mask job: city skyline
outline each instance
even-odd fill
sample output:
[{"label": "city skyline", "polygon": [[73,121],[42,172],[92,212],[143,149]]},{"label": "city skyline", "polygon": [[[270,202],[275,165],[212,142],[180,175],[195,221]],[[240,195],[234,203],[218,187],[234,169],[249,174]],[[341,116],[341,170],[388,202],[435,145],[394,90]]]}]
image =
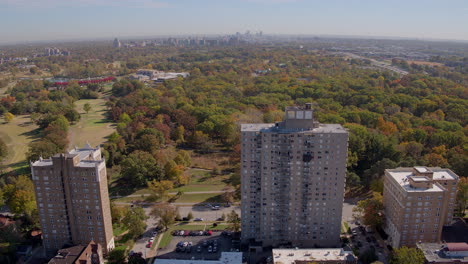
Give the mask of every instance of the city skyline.
[{"label": "city skyline", "polygon": [[444,2],[435,0],[406,2],[399,0],[390,3],[373,1],[348,1],[336,0],[324,2],[320,1],[288,0],[241,0],[236,2],[204,0],[195,3],[185,0],[174,2],[145,0],[129,1],[125,0],[115,1],[101,0],[97,1],[75,0],[64,2],[53,0],[38,1],[24,0],[18,1],[0,0],[0,23],[11,26],[0,28],[0,43],[106,38],[125,38],[149,36],[196,34],[202,35],[219,34],[231,34],[248,30],[253,32],[261,30],[266,34],[291,34],[405,38],[425,39],[468,40],[468,30],[464,25],[468,24],[468,3],[458,0]]}]

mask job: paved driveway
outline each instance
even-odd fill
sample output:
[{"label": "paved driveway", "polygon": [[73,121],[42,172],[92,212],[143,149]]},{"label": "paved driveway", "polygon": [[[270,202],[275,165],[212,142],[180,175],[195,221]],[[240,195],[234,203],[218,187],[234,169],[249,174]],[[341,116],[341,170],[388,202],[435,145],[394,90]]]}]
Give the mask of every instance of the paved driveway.
[{"label": "paved driveway", "polygon": [[[148,248],[146,248],[146,246],[158,221],[151,217],[149,217],[146,221],[147,226],[145,232],[140,239],[137,240],[132,250],[135,252],[141,252],[143,253],[143,257],[149,258],[155,255],[155,251]],[[148,217],[151,211],[151,207],[143,207],[144,211]],[[156,241],[153,242],[156,243]]]}]

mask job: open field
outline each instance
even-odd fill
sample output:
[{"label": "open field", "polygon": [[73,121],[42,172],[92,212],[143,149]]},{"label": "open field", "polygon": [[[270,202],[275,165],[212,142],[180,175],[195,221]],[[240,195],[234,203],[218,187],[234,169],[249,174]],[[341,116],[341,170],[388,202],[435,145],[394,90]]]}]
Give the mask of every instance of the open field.
[{"label": "open field", "polygon": [[228,175],[211,176],[211,171],[202,169],[193,168],[188,171],[191,175],[190,179],[190,183],[187,185],[172,189],[170,192],[176,192],[180,191],[185,192],[193,192],[214,191],[220,191],[225,189],[228,187],[226,182],[229,177]]},{"label": "open field", "polygon": [[9,153],[3,164],[11,169],[20,166],[18,165],[25,161],[25,153],[27,152],[29,143],[38,137],[39,133],[35,124],[30,121],[29,115],[21,115],[16,117],[9,123],[4,123],[3,120],[0,124],[0,136],[4,141],[7,145]]},{"label": "open field", "polygon": [[223,202],[223,200],[220,193],[202,193],[200,194],[183,194],[180,198],[175,201],[177,203],[219,203]]},{"label": "open field", "polygon": [[[70,143],[70,147],[78,146],[79,147],[89,142],[93,146],[99,145],[105,142],[107,137],[114,131],[114,127],[111,121],[106,119],[106,108],[104,99],[87,99],[75,102],[76,109],[81,115],[81,120],[70,127],[69,135]],[[88,114],[83,110],[83,106],[87,103],[90,103],[91,109]]]}]

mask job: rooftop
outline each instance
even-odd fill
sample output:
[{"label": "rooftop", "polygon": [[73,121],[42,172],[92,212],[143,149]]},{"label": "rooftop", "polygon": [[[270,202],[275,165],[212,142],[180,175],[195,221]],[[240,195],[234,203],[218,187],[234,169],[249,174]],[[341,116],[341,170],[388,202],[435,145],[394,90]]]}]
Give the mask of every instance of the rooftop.
[{"label": "rooftop", "polygon": [[67,248],[59,250],[56,256],[51,259],[48,263],[49,264],[73,264],[78,257],[79,257],[81,253],[85,248],[85,246],[80,245],[78,246],[74,246]]},{"label": "rooftop", "polygon": [[312,133],[347,133],[347,130],[339,124],[320,124],[316,127],[311,129],[306,129],[302,130],[298,129],[286,129],[278,127],[273,123],[260,123],[256,124],[241,124],[241,132],[255,132],[274,133],[289,133],[293,132]]},{"label": "rooftop", "polygon": [[[446,263],[450,262],[463,263],[468,263],[468,254],[464,255],[456,256],[456,254],[452,256],[447,247],[450,243],[446,245],[437,243],[418,243],[417,246],[423,252],[428,264],[429,263]],[[451,255],[447,255],[448,252]],[[465,243],[459,243],[462,244],[467,244]]]},{"label": "rooftop", "polygon": [[414,167],[402,167],[394,169],[387,169],[386,172],[408,192],[441,192],[444,190],[436,184],[434,184],[429,188],[417,188],[410,185],[410,179],[415,182],[423,182],[443,180],[457,180],[458,176],[449,169],[446,169],[438,167],[427,167],[418,166]]},{"label": "rooftop", "polygon": [[241,264],[242,262],[242,253],[240,252],[222,252],[219,260],[188,260],[166,259],[155,259],[154,263],[152,264]]},{"label": "rooftop", "polygon": [[[104,161],[101,157],[101,152],[99,147],[94,148],[87,144],[82,148],[76,147],[65,154],[57,154],[53,157],[57,158],[62,155],[67,158],[72,158],[78,156],[79,163],[75,166],[82,167],[95,167]],[[53,158],[44,159],[41,157],[40,159],[31,163],[31,165],[35,167],[40,166],[53,166]]]},{"label": "rooftop", "polygon": [[348,261],[353,261],[357,259],[351,251],[345,251],[341,248],[327,248],[323,249],[273,249],[273,263],[293,264],[297,261],[337,261],[341,260]]}]

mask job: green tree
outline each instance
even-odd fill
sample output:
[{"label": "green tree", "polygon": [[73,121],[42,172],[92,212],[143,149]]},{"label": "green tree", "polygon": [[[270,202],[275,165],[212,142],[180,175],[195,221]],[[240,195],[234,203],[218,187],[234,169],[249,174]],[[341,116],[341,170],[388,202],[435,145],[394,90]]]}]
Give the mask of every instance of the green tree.
[{"label": "green tree", "polygon": [[2,191],[5,202],[13,213],[19,215],[32,215],[34,210],[36,210],[36,204],[34,192],[34,186],[32,181],[27,175],[21,175],[17,177],[11,177],[6,181],[10,182],[4,186]]},{"label": "green tree", "polygon": [[407,263],[416,264],[424,264],[425,260],[424,254],[418,249],[416,248],[400,247],[402,248],[395,249],[392,254],[390,259],[390,263],[393,264],[409,264]]},{"label": "green tree", "polygon": [[190,211],[187,216],[187,218],[189,221],[193,219],[193,215],[191,211]]},{"label": "green tree", "polygon": [[4,141],[0,138],[0,161],[1,161],[7,156],[8,152],[8,150],[7,146]]},{"label": "green tree", "polygon": [[227,215],[227,221],[229,224],[230,229],[231,229],[235,232],[241,231],[240,230],[241,224],[240,226],[241,220],[238,214],[233,210]]},{"label": "green tree", "polygon": [[88,113],[91,109],[91,105],[89,103],[85,103],[83,106],[83,110],[88,114]]},{"label": "green tree", "polygon": [[129,230],[128,234],[133,238],[135,238],[139,236],[145,232],[146,226],[145,220],[148,218],[145,213],[143,209],[140,207],[134,207],[128,211],[122,220],[123,225]]},{"label": "green tree", "polygon": [[457,200],[457,210],[461,217],[465,216],[466,209],[468,206],[468,178],[466,177],[460,177],[460,179],[458,183]]},{"label": "green tree", "polygon": [[359,201],[357,205],[353,210],[355,217],[359,218],[364,225],[368,225],[374,227],[374,228],[383,225],[383,208],[384,210],[382,196],[379,192],[374,192],[372,198],[367,199]]},{"label": "green tree", "polygon": [[155,205],[154,205],[150,214],[150,215],[156,219],[159,219],[159,225],[166,229],[170,226],[175,223],[175,219],[179,212],[178,213],[178,208],[168,203],[160,203]]},{"label": "green tree", "polygon": [[141,187],[146,186],[148,181],[157,180],[162,180],[163,172],[157,164],[155,159],[150,153],[138,150],[133,152],[124,159],[121,164],[121,172],[122,178],[132,185],[136,187]]},{"label": "green tree", "polygon": [[109,264],[125,264],[127,255],[126,250],[125,248],[117,248],[109,252],[108,260],[107,258]]}]

